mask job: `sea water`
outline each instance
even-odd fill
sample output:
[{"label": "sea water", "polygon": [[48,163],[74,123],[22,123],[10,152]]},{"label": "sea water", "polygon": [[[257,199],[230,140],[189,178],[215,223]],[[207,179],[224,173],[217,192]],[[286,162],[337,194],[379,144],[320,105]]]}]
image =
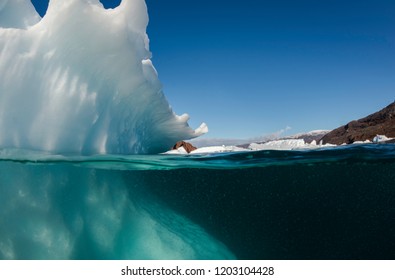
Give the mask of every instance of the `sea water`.
[{"label": "sea water", "polygon": [[376,145],[370,144],[311,150],[285,151],[263,151],[193,155],[106,155],[88,156],[56,155],[32,151],[9,149],[0,149],[0,259],[395,259],[395,144]]}]

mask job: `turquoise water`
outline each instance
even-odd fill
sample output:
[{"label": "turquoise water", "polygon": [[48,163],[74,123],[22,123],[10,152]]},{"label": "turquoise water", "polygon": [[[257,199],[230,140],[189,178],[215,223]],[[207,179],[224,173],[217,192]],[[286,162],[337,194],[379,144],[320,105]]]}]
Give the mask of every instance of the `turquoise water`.
[{"label": "turquoise water", "polygon": [[357,145],[306,151],[265,151],[182,156],[173,155],[127,156],[102,155],[85,157],[68,155],[53,155],[23,150],[0,150],[0,204],[3,209],[0,213],[0,259],[273,259],[395,259],[395,144],[381,145]]}]

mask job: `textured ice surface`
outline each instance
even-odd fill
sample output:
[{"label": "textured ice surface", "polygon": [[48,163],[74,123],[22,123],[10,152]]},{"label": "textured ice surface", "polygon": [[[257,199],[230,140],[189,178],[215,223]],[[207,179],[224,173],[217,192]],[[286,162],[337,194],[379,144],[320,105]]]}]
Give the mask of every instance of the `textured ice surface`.
[{"label": "textured ice surface", "polygon": [[206,132],[207,128],[204,124],[195,131],[188,126],[188,115],[178,116],[174,114],[165,97],[155,69],[150,59],[149,42],[146,32],[148,17],[145,0],[122,1],[118,8],[105,10],[99,0],[51,0],[46,14],[41,20],[29,0],[0,0],[0,147],[32,149],[61,153],[80,153],[85,154],[108,153],[154,153],[166,151],[179,140],[193,138]]},{"label": "textured ice surface", "polygon": [[314,147],[318,148],[319,146],[315,145],[315,141],[312,146],[308,144],[302,139],[285,139],[283,140],[278,140],[270,141],[266,143],[258,144],[260,143],[251,143],[249,146],[250,149],[255,150],[284,150],[301,149],[305,148]]},{"label": "textured ice surface", "polygon": [[0,0],[0,27],[7,28],[19,28],[24,29],[30,26],[39,22],[40,16],[36,13],[35,9],[30,1],[20,0]]}]

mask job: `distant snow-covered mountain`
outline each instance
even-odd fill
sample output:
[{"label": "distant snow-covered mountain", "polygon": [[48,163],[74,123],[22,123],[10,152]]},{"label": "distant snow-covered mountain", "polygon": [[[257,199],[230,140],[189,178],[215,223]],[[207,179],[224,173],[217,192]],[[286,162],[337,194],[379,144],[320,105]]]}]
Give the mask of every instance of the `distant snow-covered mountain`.
[{"label": "distant snow-covered mountain", "polygon": [[315,130],[308,132],[304,133],[300,133],[290,136],[282,138],[285,139],[303,139],[306,143],[310,143],[315,140],[317,142],[319,142],[320,139],[328,133],[331,131],[329,130]]}]

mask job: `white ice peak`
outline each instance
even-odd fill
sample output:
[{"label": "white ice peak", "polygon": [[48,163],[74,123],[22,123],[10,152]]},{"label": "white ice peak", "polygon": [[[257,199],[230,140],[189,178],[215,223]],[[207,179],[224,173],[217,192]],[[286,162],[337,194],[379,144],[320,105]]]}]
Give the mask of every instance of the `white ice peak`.
[{"label": "white ice peak", "polygon": [[81,153],[85,154],[106,153],[155,153],[168,150],[176,141],[196,137],[207,131],[205,124],[195,131],[188,126],[188,115],[176,116],[170,107],[162,91],[162,87],[150,58],[149,41],[145,31],[148,21],[147,7],[144,0],[124,0],[116,9],[104,9],[99,0],[51,0],[46,14],[41,20],[30,1],[26,0],[0,0],[0,147],[9,147],[42,150],[60,153]]}]

